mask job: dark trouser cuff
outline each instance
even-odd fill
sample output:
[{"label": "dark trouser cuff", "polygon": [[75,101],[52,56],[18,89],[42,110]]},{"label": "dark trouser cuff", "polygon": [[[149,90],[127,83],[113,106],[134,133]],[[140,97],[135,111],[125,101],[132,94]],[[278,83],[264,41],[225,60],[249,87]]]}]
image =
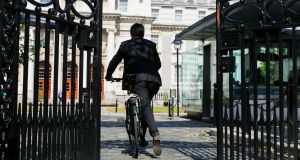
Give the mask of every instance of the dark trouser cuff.
[{"label": "dark trouser cuff", "polygon": [[155,136],[160,134],[158,130],[154,131],[151,133],[151,135],[152,137],[156,137]]}]

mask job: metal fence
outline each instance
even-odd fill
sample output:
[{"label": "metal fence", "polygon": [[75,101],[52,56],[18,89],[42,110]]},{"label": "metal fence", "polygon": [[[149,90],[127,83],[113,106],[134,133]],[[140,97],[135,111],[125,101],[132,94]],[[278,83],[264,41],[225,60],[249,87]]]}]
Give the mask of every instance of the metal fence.
[{"label": "metal fence", "polygon": [[[101,88],[100,75],[102,31],[102,1],[86,0],[82,1],[40,0],[0,0],[0,69],[0,136],[0,159],[86,159],[100,159],[100,94]],[[89,13],[80,13],[78,7],[86,6]]]},{"label": "metal fence", "polygon": [[[74,160],[79,159],[96,159],[96,142],[95,137],[96,135],[95,120],[92,115],[95,110],[94,104],[80,106],[78,103],[74,106],[69,103],[65,106],[58,104],[56,107],[51,104],[48,105],[48,113],[46,117],[43,111],[44,106],[41,102],[38,107],[34,107],[31,103],[26,106],[18,105],[17,122],[18,129],[17,133],[18,137],[18,141],[19,159],[70,159]],[[28,112],[22,112],[22,108],[27,108]]]},{"label": "metal fence", "polygon": [[218,0],[216,7],[217,59],[217,81],[214,92],[218,134],[218,159],[299,159],[299,123],[300,117],[299,102],[300,98],[299,85],[300,66],[299,61],[300,44],[299,31],[300,21],[299,17],[300,4],[300,0],[287,0],[283,1],[269,0],[265,1],[249,0],[242,0],[234,4],[227,0]]}]

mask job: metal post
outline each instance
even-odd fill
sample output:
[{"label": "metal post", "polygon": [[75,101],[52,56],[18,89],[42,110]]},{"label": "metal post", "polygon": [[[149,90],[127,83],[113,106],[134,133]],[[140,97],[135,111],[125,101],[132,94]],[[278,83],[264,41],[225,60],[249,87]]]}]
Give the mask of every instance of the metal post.
[{"label": "metal post", "polygon": [[116,106],[115,111],[117,114],[118,110],[118,99],[116,99]]},{"label": "metal post", "polygon": [[177,115],[179,118],[179,48],[177,48]]},{"label": "metal post", "polygon": [[216,49],[217,67],[216,65],[217,71],[217,83],[215,87],[215,92],[217,92],[217,97],[213,97],[217,99],[215,102],[216,102],[215,107],[216,116],[217,134],[217,158],[218,160],[222,160],[224,159],[223,154],[224,152],[223,147],[223,132],[222,119],[223,115],[222,108],[223,104],[222,100],[223,96],[222,91],[223,93],[222,86],[223,82],[222,75],[220,67],[221,52],[220,47],[221,49],[221,39],[220,35],[221,29],[221,4],[220,0],[217,0],[216,3],[216,45],[217,51]]},{"label": "metal post", "polygon": [[102,25],[103,5],[103,1],[99,0],[96,1],[97,7],[97,14],[96,18],[97,24],[97,52],[95,52],[95,57],[96,63],[95,61],[93,62],[95,66],[99,70],[94,70],[93,78],[94,82],[94,87],[93,102],[97,109],[96,112],[97,112],[96,115],[97,124],[96,122],[97,128],[97,133],[96,138],[97,142],[96,155],[96,159],[100,159],[100,155],[101,145],[100,140],[101,142],[101,108],[100,110],[101,104],[101,96],[99,91],[101,91],[101,86],[102,88],[101,82],[99,79],[101,71],[102,57],[102,51],[101,53],[102,47]]},{"label": "metal post", "polygon": [[169,117],[172,117],[171,112],[171,100],[169,98],[168,105],[168,109]]}]

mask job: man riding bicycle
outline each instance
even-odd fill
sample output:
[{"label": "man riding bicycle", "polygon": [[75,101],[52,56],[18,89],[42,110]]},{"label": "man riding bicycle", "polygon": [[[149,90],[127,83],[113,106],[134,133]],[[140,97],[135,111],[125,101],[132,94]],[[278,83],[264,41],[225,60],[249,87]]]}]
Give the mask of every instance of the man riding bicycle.
[{"label": "man riding bicycle", "polygon": [[[155,155],[158,156],[161,154],[160,137],[159,131],[154,119],[154,116],[151,107],[151,101],[153,97],[158,91],[161,85],[161,78],[158,71],[161,66],[161,62],[156,48],[156,44],[153,42],[143,38],[144,36],[144,25],[136,23],[131,26],[130,33],[132,39],[122,42],[116,54],[112,59],[109,64],[106,74],[105,78],[108,82],[113,79],[112,75],[114,71],[120,62],[124,59],[124,66],[123,77],[128,74],[135,74],[135,81],[132,87],[132,92],[138,95],[141,99],[141,111],[143,134],[140,138],[140,146],[144,147],[148,145],[148,143],[145,139],[145,135],[148,126],[150,134],[153,138],[153,150]],[[127,90],[129,89],[126,81],[122,81],[122,89]]]}]

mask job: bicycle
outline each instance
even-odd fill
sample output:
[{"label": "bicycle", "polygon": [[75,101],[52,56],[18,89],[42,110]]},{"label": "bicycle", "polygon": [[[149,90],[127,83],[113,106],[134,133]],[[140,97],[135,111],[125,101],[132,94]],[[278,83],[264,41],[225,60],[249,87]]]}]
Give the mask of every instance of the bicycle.
[{"label": "bicycle", "polygon": [[[130,146],[132,151],[132,155],[134,158],[138,158],[139,141],[139,137],[143,134],[142,132],[141,117],[141,113],[140,100],[139,96],[133,93],[132,94],[132,89],[135,78],[135,75],[131,74],[129,74],[124,77],[126,77],[126,81],[128,84],[129,88],[127,91],[127,97],[125,103],[126,114],[125,123],[126,130],[129,137]],[[111,80],[118,82],[122,81],[124,79],[122,78],[114,78]]]}]

